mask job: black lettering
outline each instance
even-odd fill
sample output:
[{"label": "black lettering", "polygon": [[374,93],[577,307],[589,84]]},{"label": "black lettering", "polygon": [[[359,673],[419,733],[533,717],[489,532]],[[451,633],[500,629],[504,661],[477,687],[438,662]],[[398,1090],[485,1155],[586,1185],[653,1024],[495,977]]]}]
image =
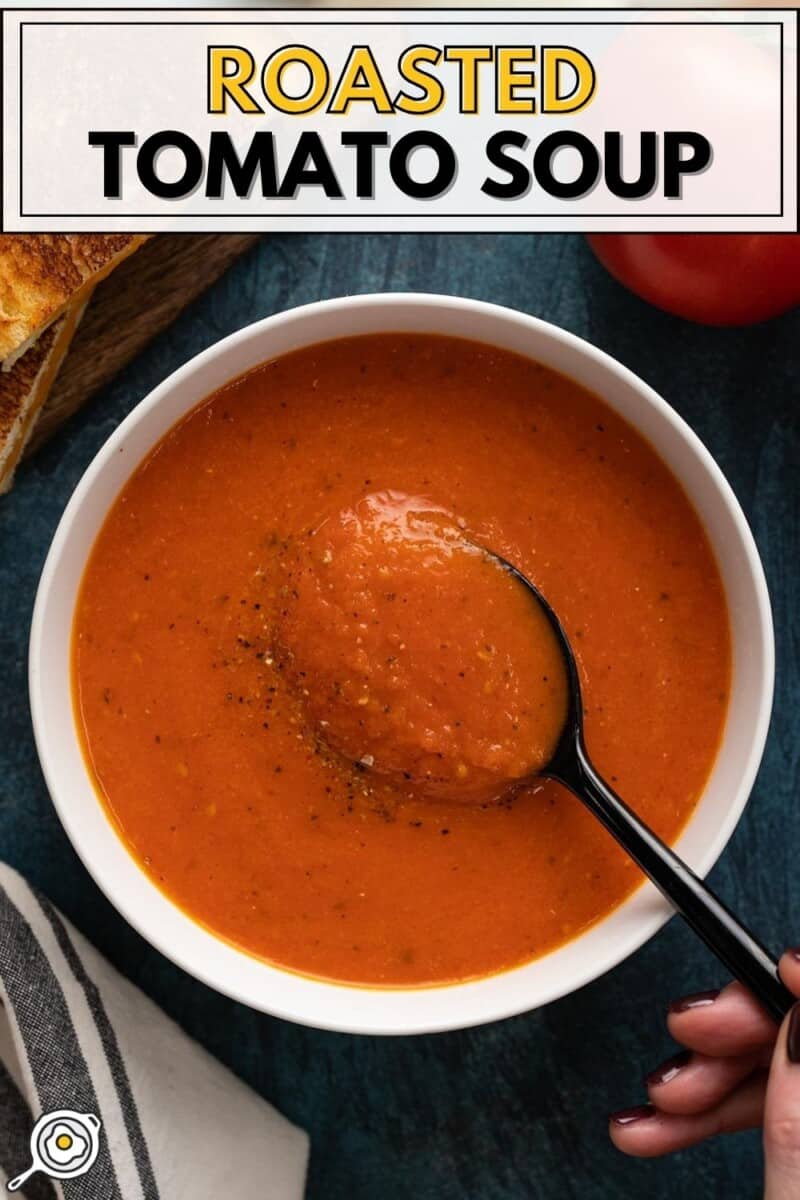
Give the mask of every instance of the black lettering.
[{"label": "black lettering", "polygon": [[[150,193],[162,199],[177,199],[190,194],[201,180],[204,168],[203,154],[195,142],[187,134],[173,130],[164,130],[152,135],[145,140],[137,155],[137,170],[140,181]],[[161,180],[156,173],[155,166],[156,159],[160,152],[167,148],[176,148],[184,157],[184,169],[180,178],[171,183]]]},{"label": "black lettering", "polygon": [[278,191],[279,198],[294,198],[300,186],[322,186],[327,198],[341,198],[343,194],[320,137],[316,132],[306,131],[300,135],[288,167]]},{"label": "black lettering", "polygon": [[[391,177],[396,186],[406,195],[416,199],[430,199],[440,195],[451,185],[456,175],[457,165],[455,153],[449,143],[441,136],[433,132],[415,132],[401,137],[391,151],[389,164]],[[437,169],[432,179],[427,182],[420,182],[411,178],[408,167],[409,159],[412,153],[420,147],[427,147],[433,150],[437,157]]]},{"label": "black lettering", "polygon": [[121,147],[126,146],[136,146],[136,137],[133,132],[91,131],[88,135],[88,144],[93,147],[103,148],[103,193],[105,198],[119,198],[121,194]]},{"label": "black lettering", "polygon": [[[687,131],[679,132],[669,131],[664,133],[664,195],[670,198],[681,198],[683,175],[701,172],[710,164],[712,155],[711,145],[705,137],[697,132]],[[690,157],[682,159],[682,150],[686,146],[693,152]]]},{"label": "black lettering", "polygon": [[341,146],[356,148],[356,194],[358,198],[372,198],[374,194],[374,148],[379,147],[386,147],[389,143],[388,134],[380,132],[357,131],[352,133],[341,134]]},{"label": "black lettering", "polygon": [[508,181],[499,181],[487,176],[480,189],[489,196],[500,199],[515,199],[525,195],[530,185],[530,172],[525,164],[505,153],[506,147],[512,146],[522,150],[527,148],[529,141],[527,136],[517,131],[497,131],[489,138],[486,148],[486,154],[491,164],[506,172],[509,177]]},{"label": "black lettering", "polygon": [[240,160],[229,134],[223,131],[212,131],[210,135],[206,184],[206,197],[218,199],[224,194],[225,176],[229,178],[237,198],[249,196],[258,173],[260,177],[261,196],[274,198],[277,191],[274,139],[272,132],[259,131],[254,134],[244,160]]},{"label": "black lettering", "polygon": [[[596,182],[600,171],[600,156],[594,144],[583,134],[566,131],[552,134],[545,137],[535,150],[533,160],[533,170],[536,181],[547,193],[561,199],[574,199],[583,195],[592,188]],[[561,148],[575,148],[581,156],[582,162],[580,172],[573,182],[561,182],[552,173],[552,158]]]},{"label": "black lettering", "polygon": [[649,195],[656,186],[658,176],[657,153],[657,134],[652,131],[645,131],[640,134],[640,157],[639,176],[633,181],[623,180],[622,165],[623,137],[620,132],[606,132],[604,137],[605,177],[606,187],[616,196],[627,199],[640,199]]}]

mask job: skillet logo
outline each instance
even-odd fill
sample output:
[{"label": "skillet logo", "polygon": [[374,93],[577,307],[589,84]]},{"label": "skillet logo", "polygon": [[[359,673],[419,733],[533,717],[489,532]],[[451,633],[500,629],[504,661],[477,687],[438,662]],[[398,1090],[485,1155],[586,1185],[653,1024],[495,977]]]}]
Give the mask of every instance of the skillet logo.
[{"label": "skillet logo", "polygon": [[[792,228],[796,208],[796,73],[789,52],[795,14],[744,12],[561,12],[532,21],[530,13],[469,10],[411,22],[402,12],[294,11],[289,25],[278,10],[259,14],[258,24],[239,12],[161,13],[71,14],[67,23],[53,10],[33,22],[8,11],[3,18],[9,70],[4,79],[5,214],[6,230],[132,229],[231,229],[231,215],[248,228],[349,228],[390,228],[571,230],[635,217],[639,228],[730,228],[733,217],[740,228]],[[72,59],[94,64],[76,89],[59,65]]]},{"label": "skillet logo", "polygon": [[40,1172],[53,1179],[62,1180],[74,1178],[84,1175],[91,1169],[99,1153],[99,1138],[102,1126],[98,1117],[92,1113],[80,1113],[73,1110],[64,1109],[51,1112],[40,1117],[33,1129],[30,1141],[31,1163],[27,1169],[7,1184],[8,1192],[14,1192],[24,1185],[35,1173]]}]

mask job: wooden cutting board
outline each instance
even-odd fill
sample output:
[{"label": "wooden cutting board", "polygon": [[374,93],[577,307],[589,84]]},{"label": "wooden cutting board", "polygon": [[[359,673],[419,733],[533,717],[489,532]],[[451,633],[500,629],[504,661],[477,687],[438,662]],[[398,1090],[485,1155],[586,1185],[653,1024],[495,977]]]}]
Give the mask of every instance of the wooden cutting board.
[{"label": "wooden cutting board", "polygon": [[105,385],[190,303],[220,277],[231,264],[258,240],[259,235],[243,234],[163,235],[152,238],[97,287],[35,428],[25,453],[32,452],[99,389]]}]

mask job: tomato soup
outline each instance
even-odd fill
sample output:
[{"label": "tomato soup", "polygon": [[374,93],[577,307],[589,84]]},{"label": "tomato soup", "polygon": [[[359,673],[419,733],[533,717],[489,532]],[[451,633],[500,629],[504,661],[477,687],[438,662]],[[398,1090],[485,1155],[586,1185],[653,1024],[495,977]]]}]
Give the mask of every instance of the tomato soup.
[{"label": "tomato soup", "polygon": [[636,868],[574,797],[536,771],[552,752],[566,705],[560,663],[523,588],[479,553],[483,546],[515,564],[538,585],[561,617],[579,660],[589,752],[616,789],[666,839],[675,840],[703,790],[720,742],[730,689],[730,639],[723,585],[702,524],[679,484],[651,446],[597,396],[534,361],[483,344],[435,335],[387,333],[325,342],[268,362],[209,397],[175,426],[135,472],[110,510],[89,558],[75,613],[73,657],[76,714],[88,762],[110,817],[138,863],[173,901],[214,933],[256,956],[308,975],[373,985],[416,986],[481,976],[520,964],[554,948],[610,912],[642,881]]},{"label": "tomato soup", "polygon": [[270,590],[275,648],[304,702],[322,747],[338,749],[342,758],[380,778],[369,781],[389,805],[422,794],[467,803],[496,799],[547,764],[559,740],[567,715],[567,678],[561,648],[543,610],[503,564],[471,539],[466,522],[420,498],[391,491],[373,494],[289,542]]}]

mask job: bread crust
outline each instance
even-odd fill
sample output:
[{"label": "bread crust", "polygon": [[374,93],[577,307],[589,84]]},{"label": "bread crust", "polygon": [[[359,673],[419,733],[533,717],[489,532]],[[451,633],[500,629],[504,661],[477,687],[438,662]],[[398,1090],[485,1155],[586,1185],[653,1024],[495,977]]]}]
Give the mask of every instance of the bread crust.
[{"label": "bread crust", "polygon": [[35,339],[64,312],[68,305],[80,303],[98,282],[145,240],[146,235],[122,234],[0,234],[0,359],[5,373],[31,348]]},{"label": "bread crust", "polygon": [[0,494],[8,491],[12,483],[14,472],[77,328],[91,294],[91,287],[84,299],[72,305],[44,331],[24,355],[19,358],[10,371],[0,373]]}]

